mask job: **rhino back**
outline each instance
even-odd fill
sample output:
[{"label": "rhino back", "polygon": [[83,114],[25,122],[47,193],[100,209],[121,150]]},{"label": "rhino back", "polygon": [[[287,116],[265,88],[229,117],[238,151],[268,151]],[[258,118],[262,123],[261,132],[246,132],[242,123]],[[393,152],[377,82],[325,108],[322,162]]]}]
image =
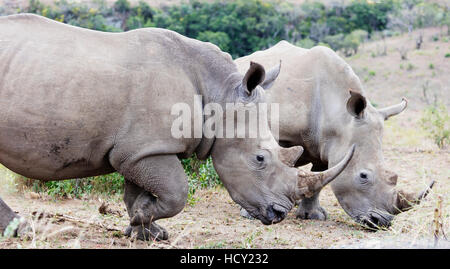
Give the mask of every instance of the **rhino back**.
[{"label": "rhino back", "polygon": [[108,159],[108,152],[119,143],[131,152],[143,147],[153,147],[161,153],[180,153],[195,145],[195,141],[175,140],[170,136],[170,129],[173,118],[170,114],[171,104],[192,100],[196,90],[183,64],[183,42],[189,42],[171,32],[160,29],[122,33],[105,33],[78,28],[53,21],[38,16],[25,14],[0,18],[0,162],[14,171],[26,176],[41,179],[58,179],[96,175],[113,171]]}]

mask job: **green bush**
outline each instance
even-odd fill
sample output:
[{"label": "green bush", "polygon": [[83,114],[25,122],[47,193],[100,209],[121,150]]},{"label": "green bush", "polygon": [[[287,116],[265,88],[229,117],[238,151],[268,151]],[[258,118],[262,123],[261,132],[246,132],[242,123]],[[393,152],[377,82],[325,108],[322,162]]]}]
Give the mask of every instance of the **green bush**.
[{"label": "green bush", "polygon": [[450,140],[450,117],[446,107],[443,103],[438,105],[434,105],[427,107],[424,111],[423,117],[421,119],[421,124],[422,128],[426,131],[440,149],[444,148],[449,144]]},{"label": "green bush", "polygon": [[34,192],[43,192],[55,197],[81,198],[84,195],[106,194],[110,195],[123,193],[123,188],[124,180],[123,176],[117,173],[113,173],[105,175],[80,179],[72,179],[57,181],[51,181],[43,182],[35,180],[31,180],[27,185],[31,185]]},{"label": "green bush", "polygon": [[[104,175],[79,179],[72,179],[56,181],[49,181],[45,182],[36,180],[19,177],[20,183],[35,192],[46,193],[54,197],[81,198],[83,195],[110,194],[123,194],[124,177],[117,172]],[[213,166],[211,157],[204,161],[198,160],[194,155],[192,158],[182,159],[181,163],[188,178],[189,190],[188,200],[192,203],[194,194],[196,189],[204,189],[219,186],[223,186]]]},{"label": "green bush", "polygon": [[206,31],[204,32],[200,32],[198,36],[197,37],[198,40],[210,42],[216,44],[220,49],[224,51],[228,51],[230,50],[231,40],[227,34],[223,32],[218,32]]},{"label": "green bush", "polygon": [[184,159],[181,161],[186,174],[188,177],[189,190],[188,193],[188,203],[192,205],[195,203],[195,199],[193,197],[197,189],[203,189],[210,188],[218,186],[223,186],[213,166],[211,157],[204,161],[202,161],[193,156],[192,158]]},{"label": "green bush", "polygon": [[306,49],[309,49],[315,46],[315,42],[309,38],[306,38],[296,42],[295,45]]}]

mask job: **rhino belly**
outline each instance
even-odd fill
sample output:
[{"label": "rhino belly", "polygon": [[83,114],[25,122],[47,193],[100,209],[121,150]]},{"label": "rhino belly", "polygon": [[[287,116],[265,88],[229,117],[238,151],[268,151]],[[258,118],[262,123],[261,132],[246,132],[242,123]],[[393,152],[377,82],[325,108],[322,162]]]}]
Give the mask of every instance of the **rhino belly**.
[{"label": "rhino belly", "polygon": [[35,129],[24,126],[17,126],[14,128],[5,128],[5,126],[0,126],[0,163],[4,165],[11,170],[25,177],[44,180],[55,180],[93,176],[113,172],[114,170],[107,159],[110,146],[109,140],[95,139],[90,141],[87,139],[83,140],[81,136],[76,136],[70,132],[57,132],[43,128]]}]

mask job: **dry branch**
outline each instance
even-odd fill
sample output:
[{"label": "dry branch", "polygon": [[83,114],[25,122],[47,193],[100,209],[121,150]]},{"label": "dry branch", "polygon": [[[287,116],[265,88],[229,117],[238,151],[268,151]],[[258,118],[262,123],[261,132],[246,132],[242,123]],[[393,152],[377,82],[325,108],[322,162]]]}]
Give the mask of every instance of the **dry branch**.
[{"label": "dry branch", "polygon": [[108,231],[117,231],[122,232],[122,230],[118,228],[106,225],[102,223],[94,221],[91,221],[74,217],[58,213],[54,214],[34,211],[33,213],[32,211],[32,215],[37,217],[37,219],[48,218],[52,218],[57,219],[58,222],[63,221],[69,221],[75,223],[82,224],[86,224],[96,226],[100,228],[104,229]]}]

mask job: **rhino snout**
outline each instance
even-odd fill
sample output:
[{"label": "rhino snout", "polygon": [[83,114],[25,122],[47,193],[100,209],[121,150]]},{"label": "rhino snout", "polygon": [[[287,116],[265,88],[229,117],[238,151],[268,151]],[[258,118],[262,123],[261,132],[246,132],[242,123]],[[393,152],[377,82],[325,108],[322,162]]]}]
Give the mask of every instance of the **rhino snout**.
[{"label": "rhino snout", "polygon": [[380,210],[368,210],[370,211],[366,214],[368,215],[360,216],[358,219],[360,223],[372,229],[377,229],[377,230],[384,227],[386,228],[390,226],[394,216],[386,211]]},{"label": "rhino snout", "polygon": [[263,220],[263,224],[269,225],[270,224],[274,224],[279,222],[283,220],[286,216],[288,212],[289,211],[280,206],[275,204],[276,205],[269,205],[266,210],[266,217],[265,217],[267,221],[265,223]]}]

